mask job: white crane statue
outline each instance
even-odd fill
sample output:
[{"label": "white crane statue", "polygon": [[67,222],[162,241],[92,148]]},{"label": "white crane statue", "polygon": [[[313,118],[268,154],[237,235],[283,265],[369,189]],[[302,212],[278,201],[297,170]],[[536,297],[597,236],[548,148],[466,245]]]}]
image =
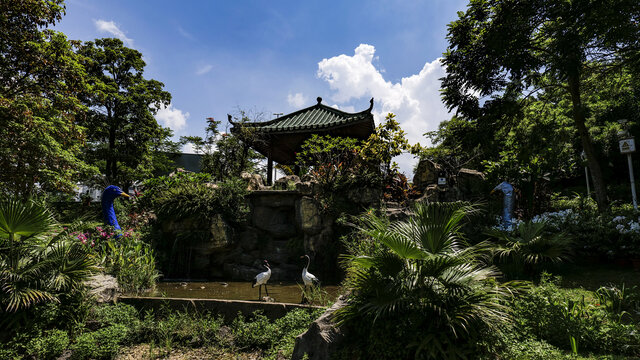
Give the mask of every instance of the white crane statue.
[{"label": "white crane statue", "polygon": [[267,296],[269,296],[267,286],[267,282],[269,279],[271,275],[271,269],[267,260],[264,260],[264,264],[263,265],[267,270],[256,275],[253,280],[252,283],[252,288],[256,286],[259,286],[259,300],[263,299],[262,298],[261,293],[261,287],[264,285]]}]

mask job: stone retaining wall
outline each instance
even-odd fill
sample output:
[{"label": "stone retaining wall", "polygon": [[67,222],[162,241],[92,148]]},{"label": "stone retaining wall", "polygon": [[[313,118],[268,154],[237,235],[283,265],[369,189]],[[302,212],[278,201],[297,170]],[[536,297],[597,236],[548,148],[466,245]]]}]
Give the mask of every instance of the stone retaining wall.
[{"label": "stone retaining wall", "polygon": [[242,313],[245,317],[258,310],[262,310],[263,314],[272,320],[282,317],[287,313],[292,310],[301,308],[306,309],[317,309],[323,307],[307,305],[287,303],[275,303],[251,301],[211,299],[175,298],[157,297],[142,297],[120,296],[117,301],[136,307],[139,310],[152,310],[156,312],[163,308],[167,308],[179,311],[193,311],[197,312],[208,311],[221,316],[225,319],[225,322],[230,322],[237,317],[238,312]]}]

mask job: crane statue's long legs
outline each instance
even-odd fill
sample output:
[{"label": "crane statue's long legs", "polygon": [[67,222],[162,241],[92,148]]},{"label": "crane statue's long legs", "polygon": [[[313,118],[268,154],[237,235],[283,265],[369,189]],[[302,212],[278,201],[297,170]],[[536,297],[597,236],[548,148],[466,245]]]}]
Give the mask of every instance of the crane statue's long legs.
[{"label": "crane statue's long legs", "polygon": [[269,297],[268,289],[266,284],[264,285],[265,287],[265,289],[267,297]]}]

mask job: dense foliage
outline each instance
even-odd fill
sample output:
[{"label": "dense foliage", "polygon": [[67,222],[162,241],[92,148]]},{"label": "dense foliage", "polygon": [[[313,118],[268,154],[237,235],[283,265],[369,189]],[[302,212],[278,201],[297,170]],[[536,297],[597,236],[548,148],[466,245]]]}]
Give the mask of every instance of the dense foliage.
[{"label": "dense foliage", "polygon": [[87,162],[96,165],[106,177],[108,182],[123,185],[125,189],[134,182],[149,177],[157,170],[168,163],[165,153],[178,149],[168,139],[172,135],[172,131],[159,125],[154,116],[158,109],[169,105],[172,96],[163,89],[164,85],[156,80],[143,78],[145,63],[139,51],[125,47],[120,39],[108,38],[86,42],[78,46],[77,52],[81,55],[83,65],[87,72],[88,91],[83,94],[83,100],[90,110],[83,124],[87,127],[88,145],[85,158]]},{"label": "dense foliage", "polygon": [[470,2],[466,12],[459,12],[459,19],[450,24],[448,33],[449,47],[442,61],[448,72],[442,83],[444,101],[450,109],[456,109],[464,119],[486,124],[491,138],[491,127],[499,127],[501,122],[522,117],[522,101],[538,93],[553,93],[558,101],[563,98],[568,100],[567,110],[586,156],[592,175],[598,207],[603,212],[607,205],[607,197],[600,159],[593,145],[593,137],[588,122],[590,114],[588,98],[591,77],[610,82],[621,69],[637,69],[640,31],[636,21],[640,16],[640,6],[636,1],[624,0],[609,2],[535,0],[527,1],[486,0]]},{"label": "dense foliage", "polygon": [[222,132],[219,128],[221,122],[208,117],[207,121],[206,134],[204,138],[196,136],[184,136],[180,138],[183,143],[191,143],[197,153],[203,154],[202,163],[202,172],[213,175],[213,179],[220,181],[240,176],[242,172],[257,173],[260,169],[259,162],[265,158],[250,147],[252,142],[257,140],[257,135],[254,129],[244,125],[250,122],[254,122],[261,118],[260,113],[251,119],[247,113],[241,110],[239,114],[240,119],[236,119],[233,133]]},{"label": "dense foliage", "polygon": [[623,303],[628,310],[630,306],[636,309],[639,304],[636,293],[621,294],[620,289],[615,287],[602,288],[595,293],[582,290],[567,290],[559,287],[557,279],[552,280],[544,276],[539,286],[533,287],[527,292],[513,299],[510,305],[514,322],[506,325],[499,331],[490,335],[485,343],[491,352],[498,353],[504,358],[521,358],[544,359],[569,357],[566,352],[577,354],[593,353],[600,354],[616,354],[634,357],[639,355],[640,338],[637,325],[630,316],[624,317],[622,308],[615,305]]},{"label": "dense foliage", "polygon": [[292,354],[294,338],[305,330],[318,314],[318,310],[295,310],[276,320],[270,320],[258,312],[249,317],[240,315],[225,325],[222,318],[216,317],[209,313],[194,314],[162,310],[156,314],[149,312],[141,314],[130,305],[119,304],[94,307],[86,319],[94,324],[94,329],[82,328],[76,334],[54,329],[42,329],[17,335],[0,352],[0,358],[10,358],[21,355],[38,356],[42,359],[56,359],[66,348],[72,351],[71,359],[112,359],[119,353],[126,351],[125,347],[137,344],[146,344],[148,355],[160,357],[180,349],[206,348],[212,354],[228,352],[236,355],[246,352],[260,352],[265,359],[288,358]]},{"label": "dense foliage", "polygon": [[56,234],[61,229],[57,228],[52,215],[43,205],[31,201],[23,202],[19,200],[5,200],[0,203],[0,307],[0,323],[3,328],[15,330],[23,326],[28,326],[33,315],[31,311],[37,304],[48,303],[60,303],[64,306],[70,305],[84,296],[86,280],[96,268],[94,259],[88,255],[80,243],[68,240],[64,235]]},{"label": "dense foliage", "polygon": [[64,13],[63,1],[28,0],[24,1],[4,1],[0,6],[0,24],[3,30],[0,36],[0,126],[3,130],[0,142],[0,188],[4,192],[26,197],[38,192],[54,191],[73,192],[77,182],[93,180],[102,184],[104,180],[95,178],[99,171],[106,176],[107,181],[127,187],[133,182],[151,176],[154,171],[165,168],[171,163],[165,152],[177,152],[177,145],[169,140],[171,130],[160,126],[153,116],[158,109],[169,104],[171,96],[158,81],[145,79],[142,75],[145,64],[141,52],[125,47],[119,39],[98,39],[92,42],[69,41],[63,33],[47,29],[61,19]]},{"label": "dense foliage", "polygon": [[459,203],[417,203],[408,219],[394,222],[371,213],[361,219],[361,240],[372,245],[359,248],[368,250],[347,257],[348,273],[347,286],[352,289],[347,306],[339,310],[337,319],[345,324],[363,340],[358,349],[362,357],[391,358],[463,358],[473,352],[473,347],[481,332],[498,325],[507,319],[505,304],[508,289],[493,280],[500,274],[483,260],[488,246],[484,242],[470,247],[465,242],[461,231],[464,219],[476,211],[473,207]]},{"label": "dense foliage", "polygon": [[139,201],[142,208],[148,210],[153,210],[160,222],[172,220],[177,221],[191,218],[205,223],[217,214],[223,215],[226,220],[233,222],[242,222],[248,210],[244,197],[247,193],[246,185],[240,178],[232,178],[215,184],[210,182],[211,176],[207,174],[185,173],[177,173],[173,176],[164,176],[148,180],[144,185],[145,190]]},{"label": "dense foliage", "polygon": [[159,274],[156,268],[156,260],[150,243],[143,240],[143,233],[132,229],[121,231],[116,230],[111,227],[92,223],[75,222],[67,227],[59,235],[64,236],[71,241],[81,244],[86,252],[93,258],[104,273],[116,276],[120,288],[127,293],[138,293],[154,289]]},{"label": "dense foliage", "polygon": [[349,199],[349,193],[357,189],[362,193],[371,192],[378,193],[386,199],[404,202],[415,195],[405,176],[399,173],[397,165],[392,159],[401,154],[408,151],[415,153],[420,149],[419,145],[411,146],[406,139],[404,131],[399,126],[394,114],[389,113],[384,122],[377,126],[373,134],[367,139],[363,141],[350,138],[314,135],[303,144],[300,150],[296,155],[296,163],[303,171],[308,173],[319,185],[321,193],[319,199],[325,209],[335,211],[346,206],[343,202],[352,203],[354,199]]},{"label": "dense foliage", "polygon": [[493,251],[494,261],[505,274],[519,278],[525,275],[531,275],[541,270],[544,265],[565,262],[570,258],[571,248],[571,240],[564,232],[551,232],[546,229],[547,225],[544,221],[526,221],[517,225],[513,231],[508,231],[492,228],[486,233],[494,238],[495,244]]},{"label": "dense foliage", "polygon": [[0,112],[0,169],[0,191],[6,194],[15,194],[26,197],[40,190],[49,191],[72,191],[78,176],[94,174],[95,170],[79,159],[86,131],[77,123],[84,115],[84,109],[78,98],[78,93],[87,89],[84,79],[86,72],[72,48],[71,42],[60,32],[42,29],[59,21],[65,11],[62,0],[46,1],[24,1],[3,1],[0,5]]}]

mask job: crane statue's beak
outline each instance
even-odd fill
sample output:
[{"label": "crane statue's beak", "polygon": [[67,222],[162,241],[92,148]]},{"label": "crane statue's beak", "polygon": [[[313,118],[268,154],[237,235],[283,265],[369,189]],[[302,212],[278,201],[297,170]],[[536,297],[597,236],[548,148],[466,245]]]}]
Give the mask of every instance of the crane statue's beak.
[{"label": "crane statue's beak", "polygon": [[130,198],[130,196],[124,192],[121,192],[120,196],[127,197],[125,198]]}]

